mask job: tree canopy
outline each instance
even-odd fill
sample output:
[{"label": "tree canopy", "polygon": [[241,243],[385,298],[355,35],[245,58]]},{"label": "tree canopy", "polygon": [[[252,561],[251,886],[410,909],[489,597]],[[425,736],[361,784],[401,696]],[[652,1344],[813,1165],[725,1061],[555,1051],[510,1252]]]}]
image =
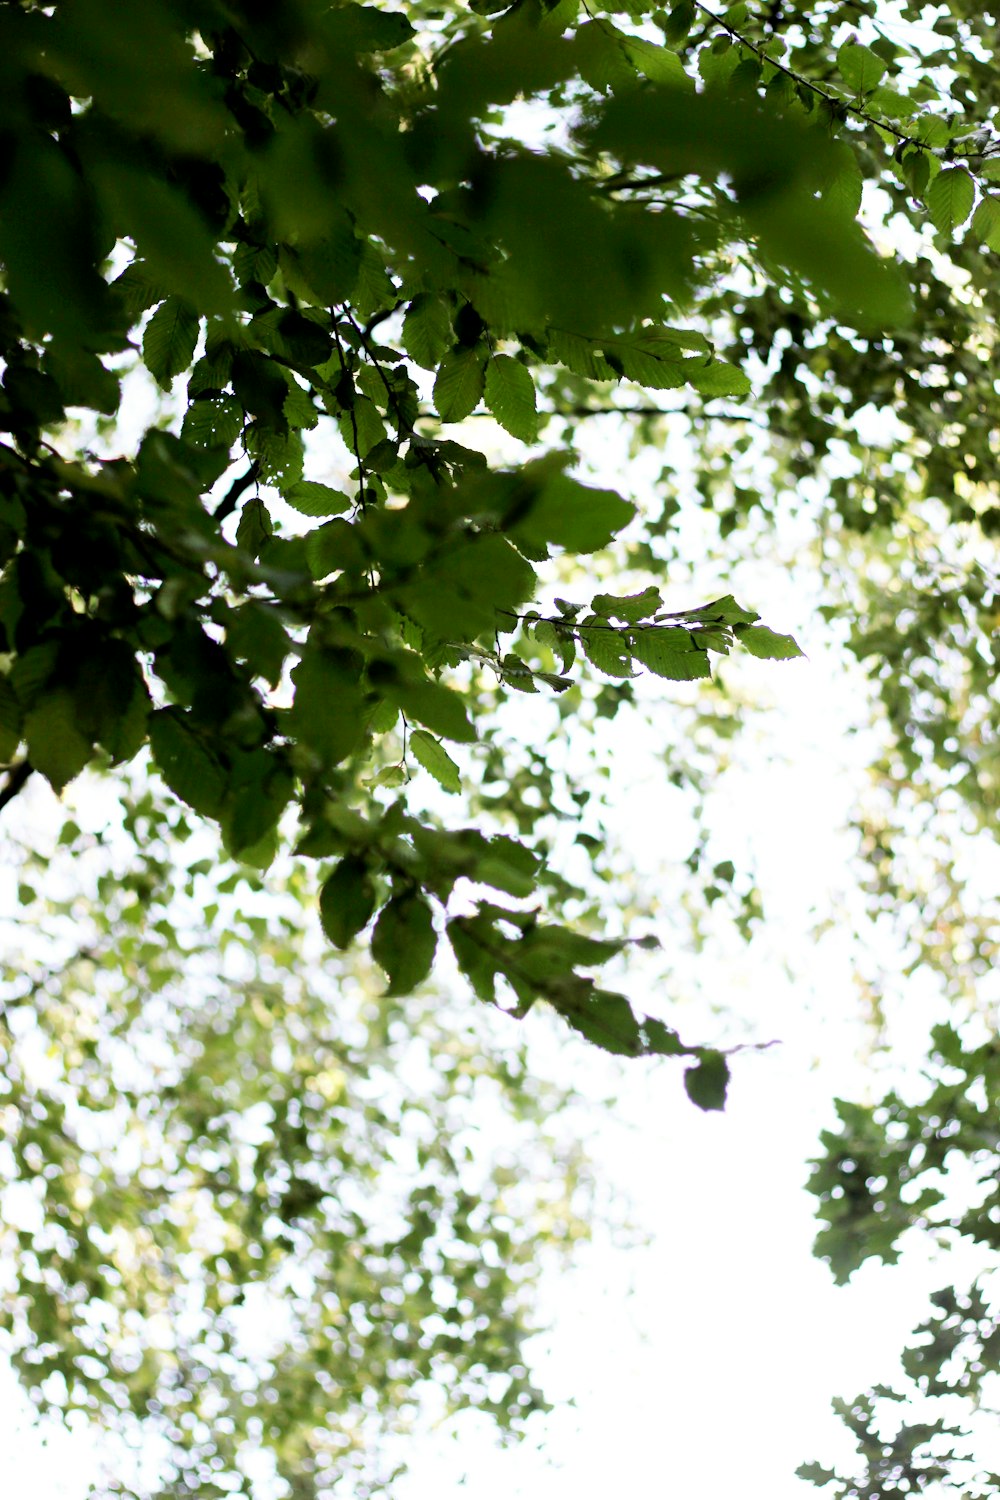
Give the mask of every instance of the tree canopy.
[{"label": "tree canopy", "polygon": [[[513,1427],[537,1398],[519,1351],[539,1208],[559,1175],[544,1168],[508,1211],[509,1167],[454,1148],[449,1110],[494,1088],[516,1121],[541,1124],[549,1095],[513,1044],[493,1045],[487,1008],[407,999],[432,976],[533,1027],[536,1005],[611,1054],[679,1059],[695,1107],[722,1108],[732,1057],[629,998],[651,934],[619,868],[598,782],[579,768],[603,726],[670,710],[674,778],[697,802],[745,712],[726,683],[729,655],[800,671],[780,603],[702,587],[737,557],[782,547],[782,517],[795,514],[821,585],[816,631],[869,673],[878,748],[858,826],[862,900],[897,933],[907,969],[936,975],[950,1011],[930,1048],[926,1088],[842,1108],[813,1178],[827,1226],[817,1244],[840,1278],[915,1227],[995,1244],[992,1201],[935,1217],[936,1172],[963,1151],[993,1181],[995,912],[967,872],[995,826],[998,780],[995,340],[1000,166],[993,14],[964,4],[674,5],[533,0],[364,5],[313,0],[143,0],[141,6],[27,1],[0,6],[0,430],[0,809],[43,778],[57,794],[86,771],[116,776],[124,801],[116,832],[100,840],[72,825],[23,877],[19,901],[55,948],[27,947],[7,964],[5,1121],[11,1178],[40,1180],[44,1227],[16,1230],[11,1350],[42,1405],[119,1413],[160,1436],[172,1494],[230,1492],[245,1441],[268,1445],[291,1494],[325,1494],[376,1422],[402,1423],[413,1386],[439,1380]],[[947,1294],[906,1373],[923,1392],[974,1395],[996,1359],[986,1290]],[[841,1495],[909,1494],[952,1470],[919,1456],[934,1426],[883,1441],[875,1412],[884,1390],[849,1408],[871,1471]],[[236,1304],[250,1283],[274,1300],[290,1287],[290,1354],[251,1380]],[[689,881],[751,936],[760,908],[730,861],[692,858]],[[588,435],[601,422],[624,454],[622,483],[609,488]],[[420,1187],[409,1194],[394,1142],[410,1114]],[[319,1385],[344,1419],[332,1446],[305,1393]],[[572,1238],[579,1217],[568,1203],[550,1218],[549,1239]],[[627,453],[658,457],[655,483],[641,483]],[[49,1079],[31,1061],[41,1037],[60,1062]]]}]

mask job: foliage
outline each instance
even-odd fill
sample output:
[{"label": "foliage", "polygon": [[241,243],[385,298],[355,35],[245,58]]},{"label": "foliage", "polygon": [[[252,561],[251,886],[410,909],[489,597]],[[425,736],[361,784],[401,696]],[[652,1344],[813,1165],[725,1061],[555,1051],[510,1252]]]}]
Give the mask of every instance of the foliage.
[{"label": "foliage", "polygon": [[[994,491],[1000,163],[993,15],[956,0],[934,12],[860,4],[615,6],[544,0],[445,6],[150,0],[121,18],[94,0],[0,7],[0,129],[10,148],[0,190],[0,421],[10,440],[0,448],[0,755],[8,767],[1,808],[37,773],[59,792],[86,768],[121,768],[145,750],[171,795],[220,833],[227,856],[270,881],[317,894],[320,924],[334,950],[367,943],[387,982],[386,1017],[404,993],[454,961],[473,994],[522,1018],[542,999],[583,1037],[616,1054],[681,1057],[689,1096],[702,1109],[723,1105],[729,1064],[596,980],[594,970],[639,953],[623,919],[568,873],[567,849],[590,797],[556,747],[569,727],[589,730],[664,697],[719,746],[735,728],[723,662],[731,652],[781,663],[801,653],[781,628],[781,600],[759,602],[769,622],[715,586],[735,557],[778,546],[773,520],[791,505],[824,582],[817,627],[868,670],[878,706],[871,795],[858,814],[862,887],[870,912],[897,929],[908,975],[934,971],[958,1017],[935,1037],[926,1096],[844,1107],[813,1181],[829,1224],[819,1244],[842,1278],[868,1253],[891,1259],[905,1225],[941,1224],[925,1163],[968,1148],[994,1160],[978,1112],[992,1062],[964,1039],[995,962],[995,911],[966,872],[996,825],[999,512]],[[884,1440],[875,1429],[881,1392],[843,1409],[871,1464],[870,1495],[910,1492],[942,1477],[918,1455],[931,1428]],[[663,462],[653,486],[608,488],[586,436],[599,423]],[[670,775],[699,792],[711,777],[700,745],[677,756]],[[608,833],[596,811],[580,842],[600,870]],[[721,860],[705,888],[709,903],[736,873]],[[976,1322],[960,1298],[931,1320]]]},{"label": "foliage", "polygon": [[148,791],[127,804],[123,826],[98,839],[67,822],[51,854],[22,851],[21,934],[4,923],[2,1140],[8,1332],[7,1351],[38,1404],[68,1416],[115,1411],[104,1494],[224,1495],[240,1488],[268,1454],[273,1477],[296,1494],[322,1493],[346,1475],[359,1495],[380,1490],[403,1459],[402,1437],[421,1411],[484,1410],[512,1433],[543,1403],[523,1356],[535,1278],[582,1233],[588,1181],[577,1145],[555,1126],[568,1097],[528,1070],[523,1050],[469,1022],[441,999],[405,1008],[381,995],[372,968],[330,962],[302,930],[312,884],[300,870],[265,894],[251,869],[220,881],[210,847],[182,813],[163,814]]}]

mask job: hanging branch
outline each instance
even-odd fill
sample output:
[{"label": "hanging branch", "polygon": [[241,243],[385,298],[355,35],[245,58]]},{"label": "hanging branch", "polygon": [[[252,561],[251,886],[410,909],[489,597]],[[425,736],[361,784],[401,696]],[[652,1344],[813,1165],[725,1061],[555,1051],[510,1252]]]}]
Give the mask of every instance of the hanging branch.
[{"label": "hanging branch", "polygon": [[21,761],[11,765],[6,768],[7,779],[5,784],[0,790],[0,812],[8,805],[21,791],[32,774],[34,769],[26,758]]}]

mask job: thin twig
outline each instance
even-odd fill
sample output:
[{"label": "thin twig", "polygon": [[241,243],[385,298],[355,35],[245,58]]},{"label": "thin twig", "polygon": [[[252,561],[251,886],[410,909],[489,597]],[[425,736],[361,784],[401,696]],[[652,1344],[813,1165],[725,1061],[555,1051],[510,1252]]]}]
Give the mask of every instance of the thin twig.
[{"label": "thin twig", "polygon": [[223,497],[212,513],[214,519],[220,522],[235,511],[239,498],[248,487],[255,482],[259,475],[259,465],[257,461],[253,461],[247,470],[235,478]]},{"label": "thin twig", "polygon": [[[850,102],[842,96],[830,93],[820,85],[798,73],[773,57],[760,45],[751,40],[735,28],[725,19],[699,0],[693,0],[695,7],[713,23],[728,33],[734,40],[793,81],[824,100],[836,109],[842,109],[876,129],[882,130],[896,138],[901,144],[914,146],[922,151],[932,151],[934,148],[894,126],[884,119],[879,119],[861,106]],[[960,153],[956,151],[955,158],[960,159],[984,154],[980,152]]]},{"label": "thin twig", "polygon": [[6,768],[7,772],[7,782],[0,791],[0,812],[18,795],[32,774],[34,769],[26,757],[21,761]]}]

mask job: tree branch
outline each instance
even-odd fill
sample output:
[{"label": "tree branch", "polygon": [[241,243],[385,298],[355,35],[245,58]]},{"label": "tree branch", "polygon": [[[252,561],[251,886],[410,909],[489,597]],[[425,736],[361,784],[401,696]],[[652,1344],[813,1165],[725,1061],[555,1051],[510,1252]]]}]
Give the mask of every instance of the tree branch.
[{"label": "tree branch", "polygon": [[220,522],[235,511],[238,501],[243,492],[257,479],[259,472],[259,464],[254,460],[247,470],[236,477],[212,514],[214,519]]},{"label": "tree branch", "polygon": [[19,794],[33,772],[33,768],[27,758],[6,768],[7,778],[6,784],[0,790],[0,812]]}]

